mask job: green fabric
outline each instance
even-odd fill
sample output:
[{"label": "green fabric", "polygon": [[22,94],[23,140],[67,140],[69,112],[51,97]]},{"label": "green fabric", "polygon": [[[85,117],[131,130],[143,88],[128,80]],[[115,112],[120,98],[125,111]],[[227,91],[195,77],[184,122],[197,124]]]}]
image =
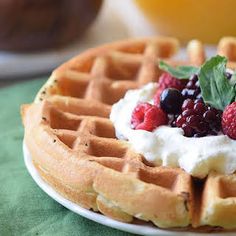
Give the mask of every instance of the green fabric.
[{"label": "green fabric", "polygon": [[45,78],[17,84],[11,87],[0,89],[0,143],[0,236],[17,235],[67,235],[81,235],[85,236],[88,235],[131,235],[131,234],[113,229],[99,224],[84,218],[68,210],[53,200],[37,186],[28,173],[24,165],[22,151],[23,129],[19,112],[21,104],[31,102],[37,91],[45,81]]}]

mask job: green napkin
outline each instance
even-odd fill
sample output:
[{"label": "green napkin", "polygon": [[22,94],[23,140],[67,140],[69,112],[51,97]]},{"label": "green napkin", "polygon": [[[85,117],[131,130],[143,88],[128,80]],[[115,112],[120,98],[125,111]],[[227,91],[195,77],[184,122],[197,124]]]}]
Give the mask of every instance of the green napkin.
[{"label": "green napkin", "polygon": [[0,236],[17,235],[71,235],[69,236],[78,235],[120,235],[130,236],[131,234],[110,228],[99,224],[84,218],[68,210],[52,199],[37,186],[28,173],[24,165],[22,151],[23,129],[19,112],[21,104],[28,103],[32,101],[37,91],[45,81],[45,79],[39,79],[28,82],[20,83],[11,87],[5,88],[0,90],[0,106],[1,110],[0,115]]}]

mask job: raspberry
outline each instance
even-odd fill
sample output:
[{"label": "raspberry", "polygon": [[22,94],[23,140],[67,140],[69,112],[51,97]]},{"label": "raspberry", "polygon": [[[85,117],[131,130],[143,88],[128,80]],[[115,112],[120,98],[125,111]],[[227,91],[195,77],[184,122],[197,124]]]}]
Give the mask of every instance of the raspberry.
[{"label": "raspberry", "polygon": [[160,106],[160,97],[162,93],[162,92],[165,90],[159,87],[158,88],[153,98],[154,102],[154,103],[156,106]]},{"label": "raspberry", "polygon": [[181,91],[185,86],[186,82],[185,80],[180,80],[176,78],[171,76],[170,74],[165,72],[160,76],[158,84],[159,85],[155,95],[154,96],[154,104],[158,106],[159,106],[160,100],[160,96],[164,89],[165,90],[167,88],[174,88]]},{"label": "raspberry", "polygon": [[224,134],[225,134],[231,138],[236,140],[236,102],[233,102],[233,103],[227,106],[224,111],[222,117],[222,122],[221,120],[222,125],[222,129]]},{"label": "raspberry", "polygon": [[131,122],[132,127],[137,130],[138,129],[140,129],[148,131],[152,131],[159,126],[164,125],[168,123],[168,118],[165,112],[163,111],[159,108],[155,106],[148,103],[139,103],[135,108],[132,113]]}]

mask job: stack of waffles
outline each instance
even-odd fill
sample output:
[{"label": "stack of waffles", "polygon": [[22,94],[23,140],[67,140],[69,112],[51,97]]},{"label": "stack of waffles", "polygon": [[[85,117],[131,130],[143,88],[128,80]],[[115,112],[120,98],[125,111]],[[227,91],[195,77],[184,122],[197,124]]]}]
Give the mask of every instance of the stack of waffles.
[{"label": "stack of waffles", "polygon": [[[165,37],[128,40],[107,45],[92,49],[78,56],[56,69],[37,95],[33,103],[22,107],[22,115],[25,128],[25,143],[32,157],[33,162],[42,178],[63,196],[85,208],[100,212],[109,217],[124,222],[131,222],[136,218],[146,221],[150,221],[159,227],[165,228],[178,227],[198,228],[202,226],[230,229],[236,228],[236,175],[224,175],[211,172],[205,180],[194,179],[187,173],[179,168],[161,167],[155,167],[145,161],[142,155],[134,152],[127,141],[117,139],[114,128],[109,118],[111,106],[125,95],[127,90],[140,87],[149,82],[156,82],[162,72],[157,65],[159,60],[163,60],[173,65],[201,65],[205,59],[205,52],[204,47],[200,41],[194,40],[187,45],[187,59],[182,61],[174,59],[179,47],[178,39]],[[218,45],[218,53],[225,56],[229,59],[228,68],[236,68],[236,39],[227,37],[221,39]]]}]

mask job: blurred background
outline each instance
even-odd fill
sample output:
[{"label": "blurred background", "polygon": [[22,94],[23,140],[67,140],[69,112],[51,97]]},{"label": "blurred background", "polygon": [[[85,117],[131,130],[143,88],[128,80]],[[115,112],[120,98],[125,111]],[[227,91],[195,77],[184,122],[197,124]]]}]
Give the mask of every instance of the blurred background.
[{"label": "blurred background", "polygon": [[173,1],[157,0],[121,0],[117,1],[111,0],[6,0],[0,0],[0,87],[5,86],[19,80],[32,78],[43,75],[48,76],[51,71],[60,64],[82,51],[100,44],[124,38],[155,35],[170,35],[179,38],[183,44],[192,38],[197,38],[210,45],[216,44],[220,37],[227,35],[236,36],[236,29],[234,25],[236,18],[234,12],[235,0],[206,0],[202,1],[192,0],[177,0]]},{"label": "blurred background", "polygon": [[[236,16],[235,12],[236,0],[0,0],[0,106],[1,110],[0,115],[0,219],[0,236],[17,235],[81,235],[85,236],[96,235],[131,236],[131,234],[120,232],[92,222],[68,210],[58,204],[37,187],[27,172],[24,164],[22,150],[22,142],[24,134],[20,112],[20,106],[32,102],[38,90],[45,82],[54,68],[83,51],[101,44],[121,39],[158,35],[167,35],[174,36],[180,39],[183,46],[190,39],[197,38],[207,44],[207,52],[213,52],[220,37],[229,35],[236,36]],[[177,55],[183,57],[184,53]],[[185,52],[183,47],[180,52]]]}]

